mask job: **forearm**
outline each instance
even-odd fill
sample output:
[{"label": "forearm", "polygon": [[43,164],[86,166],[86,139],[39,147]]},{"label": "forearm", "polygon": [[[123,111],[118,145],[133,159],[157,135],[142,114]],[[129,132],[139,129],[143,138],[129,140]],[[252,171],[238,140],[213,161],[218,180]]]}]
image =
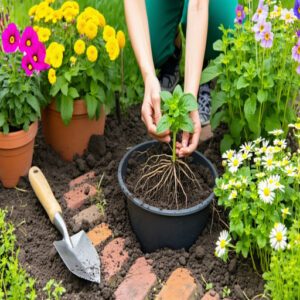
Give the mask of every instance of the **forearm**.
[{"label": "forearm", "polygon": [[155,70],[152,55],[150,39],[148,21],[145,3],[145,0],[124,0],[125,13],[127,22],[128,29],[133,49],[141,71],[144,81],[148,75],[155,75]]},{"label": "forearm", "polygon": [[184,88],[185,92],[189,92],[196,96],[198,92],[200,79],[202,71],[204,57],[206,48],[206,44],[208,24],[208,14],[209,0],[190,0],[188,11],[187,29],[186,38],[186,50],[185,73],[185,83]]}]

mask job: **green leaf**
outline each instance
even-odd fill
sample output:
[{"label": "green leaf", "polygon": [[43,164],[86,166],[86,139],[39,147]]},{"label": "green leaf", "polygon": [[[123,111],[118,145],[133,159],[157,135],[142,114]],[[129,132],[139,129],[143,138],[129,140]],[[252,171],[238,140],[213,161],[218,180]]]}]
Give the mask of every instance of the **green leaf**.
[{"label": "green leaf", "polygon": [[171,125],[169,121],[168,115],[164,114],[166,115],[163,115],[160,119],[158,123],[156,132],[159,134],[160,134],[170,129],[170,125]]},{"label": "green leaf", "polygon": [[260,103],[264,103],[267,99],[268,95],[268,92],[263,90],[259,90],[257,96],[257,98]]},{"label": "green leaf", "polygon": [[92,80],[90,86],[90,92],[92,96],[97,96],[99,92],[99,87],[96,81]]},{"label": "green leaf", "polygon": [[232,121],[229,125],[231,135],[235,138],[239,138],[240,136],[240,134],[243,129],[245,124],[244,120],[240,119],[234,119],[236,120],[232,120]]},{"label": "green leaf", "polygon": [[172,98],[173,97],[171,93],[167,91],[162,91],[160,94],[160,98],[161,96],[162,101],[164,101],[164,102]]},{"label": "green leaf", "polygon": [[223,153],[230,149],[231,149],[232,145],[233,145],[234,141],[230,135],[229,134],[225,134],[222,140],[220,145],[221,153]]},{"label": "green leaf", "polygon": [[29,94],[26,99],[27,102],[38,114],[40,117],[40,105],[37,99],[35,99],[37,98]]},{"label": "green leaf", "polygon": [[254,97],[250,97],[252,98],[248,98],[245,103],[244,108],[244,112],[247,120],[247,116],[252,115],[254,115],[256,110],[256,98]]},{"label": "green leaf", "polygon": [[222,40],[217,40],[217,41],[213,43],[213,48],[215,51],[222,52],[223,50],[223,44]]},{"label": "green leaf", "polygon": [[281,123],[277,115],[276,114],[272,114],[274,115],[268,116],[265,119],[265,130],[268,132],[276,129],[280,129],[282,127],[281,124]]},{"label": "green leaf", "polygon": [[188,93],[190,94],[185,94],[181,97],[180,101],[182,102],[182,107],[188,112],[189,112],[193,111],[198,110],[198,104],[195,97],[192,94]]},{"label": "green leaf", "polygon": [[217,128],[220,124],[226,114],[225,111],[222,111],[218,112],[212,116],[211,121],[211,127],[213,130]]},{"label": "green leaf", "polygon": [[4,113],[0,113],[0,127],[2,127],[5,122],[5,117]]},{"label": "green leaf", "polygon": [[174,90],[173,95],[174,97],[178,97],[179,98],[183,95],[183,91],[180,85],[177,85]]},{"label": "green leaf", "polygon": [[68,96],[72,98],[73,99],[77,99],[79,98],[79,94],[77,90],[75,89],[77,88],[71,87],[70,87],[68,91]]},{"label": "green leaf", "polygon": [[224,104],[226,103],[226,94],[222,91],[218,92],[213,92],[212,95],[212,102],[211,113],[212,115],[216,113],[219,108]]},{"label": "green leaf", "polygon": [[98,103],[97,99],[93,96],[88,94],[85,97],[85,99],[87,106],[88,115],[90,119],[96,118],[95,117],[96,111]]},{"label": "green leaf", "polygon": [[237,88],[238,90],[241,89],[245,88],[249,86],[249,84],[243,76],[241,78],[240,76],[237,82]]},{"label": "green leaf", "polygon": [[69,72],[65,72],[64,75],[65,79],[69,82],[71,81],[71,77],[72,77],[70,73]]},{"label": "green leaf", "polygon": [[193,133],[194,131],[194,125],[192,119],[187,115],[185,115],[183,119],[181,124],[180,125],[180,129],[186,132]]},{"label": "green leaf", "polygon": [[68,125],[71,120],[73,112],[73,100],[72,98],[68,96],[62,95],[61,98],[60,106],[60,110],[63,122],[67,125]]},{"label": "green leaf", "polygon": [[211,66],[209,66],[202,71],[200,84],[203,84],[208,82],[217,77],[222,73],[218,67],[213,65]]}]

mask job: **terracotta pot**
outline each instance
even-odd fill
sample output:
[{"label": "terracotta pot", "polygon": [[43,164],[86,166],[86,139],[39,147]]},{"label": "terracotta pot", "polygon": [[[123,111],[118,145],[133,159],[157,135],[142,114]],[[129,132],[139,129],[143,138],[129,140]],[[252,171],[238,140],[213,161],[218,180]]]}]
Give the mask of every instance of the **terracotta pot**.
[{"label": "terracotta pot", "polygon": [[38,121],[32,124],[27,132],[22,130],[5,135],[2,133],[0,133],[0,180],[5,188],[11,188],[16,186],[21,176],[26,176],[32,163],[33,152],[35,136],[36,136],[38,128]]},{"label": "terracotta pot", "polygon": [[63,159],[70,161],[72,160],[75,154],[82,155],[88,146],[89,139],[93,135],[104,135],[105,117],[105,112],[103,106],[100,113],[100,118],[97,120],[91,120],[88,118],[87,109],[84,100],[76,100],[74,103],[73,116],[71,121],[67,126],[63,123],[60,112],[58,112],[54,101],[42,112],[42,127],[46,142],[57,152],[60,154]]}]

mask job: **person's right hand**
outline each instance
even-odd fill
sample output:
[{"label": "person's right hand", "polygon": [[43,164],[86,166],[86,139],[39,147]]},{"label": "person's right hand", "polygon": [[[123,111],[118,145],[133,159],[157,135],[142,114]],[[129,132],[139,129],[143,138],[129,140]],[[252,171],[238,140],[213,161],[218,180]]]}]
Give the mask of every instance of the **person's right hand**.
[{"label": "person's right hand", "polygon": [[155,139],[160,140],[158,141],[169,143],[171,140],[170,133],[171,132],[167,131],[158,135],[156,131],[157,129],[157,125],[161,117],[161,109],[160,90],[161,92],[160,84],[156,76],[151,74],[146,77],[144,81],[145,83],[145,87],[144,98],[142,107],[141,112],[142,120],[145,124],[147,128],[149,135]]}]

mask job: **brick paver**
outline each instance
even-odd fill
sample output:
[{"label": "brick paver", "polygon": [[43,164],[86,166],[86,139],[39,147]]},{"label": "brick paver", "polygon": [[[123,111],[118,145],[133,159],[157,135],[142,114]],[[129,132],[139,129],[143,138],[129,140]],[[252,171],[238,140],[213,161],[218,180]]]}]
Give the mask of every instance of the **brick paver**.
[{"label": "brick paver", "polygon": [[188,269],[184,268],[178,268],[171,274],[167,281],[158,295],[157,294],[156,300],[194,300],[198,299],[202,293],[202,288],[199,283],[195,280]]},{"label": "brick paver", "polygon": [[142,300],[146,299],[152,287],[156,284],[157,279],[155,274],[153,273],[151,265],[148,262],[144,257],[139,257],[131,267],[128,272],[124,280],[117,289],[115,293],[116,300],[129,300],[127,299]]},{"label": "brick paver", "polygon": [[96,246],[100,244],[112,236],[112,232],[109,228],[109,226],[105,223],[101,223],[101,224],[97,226],[90,231],[87,234],[89,238],[92,242],[94,246]]},{"label": "brick paver", "polygon": [[91,171],[78,177],[69,182],[69,186],[70,188],[74,188],[76,186],[86,182],[91,179],[95,178],[96,176],[95,172],[93,171]]},{"label": "brick paver", "polygon": [[96,205],[93,205],[81,211],[76,215],[72,218],[77,228],[79,229],[81,228],[83,223],[86,223],[90,225],[95,224],[99,224],[103,218],[103,216],[104,215],[100,214],[99,210]]},{"label": "brick paver", "polygon": [[104,276],[105,281],[109,281],[120,271],[122,267],[128,259],[129,258],[128,253],[124,248],[125,244],[125,240],[122,238],[116,238],[107,244],[103,250],[100,257],[101,261],[101,266],[103,270]]},{"label": "brick paver", "polygon": [[85,184],[76,187],[68,192],[64,194],[64,198],[67,204],[67,207],[73,209],[80,208],[88,198],[96,195],[97,191],[95,187],[89,184],[85,183]]}]

